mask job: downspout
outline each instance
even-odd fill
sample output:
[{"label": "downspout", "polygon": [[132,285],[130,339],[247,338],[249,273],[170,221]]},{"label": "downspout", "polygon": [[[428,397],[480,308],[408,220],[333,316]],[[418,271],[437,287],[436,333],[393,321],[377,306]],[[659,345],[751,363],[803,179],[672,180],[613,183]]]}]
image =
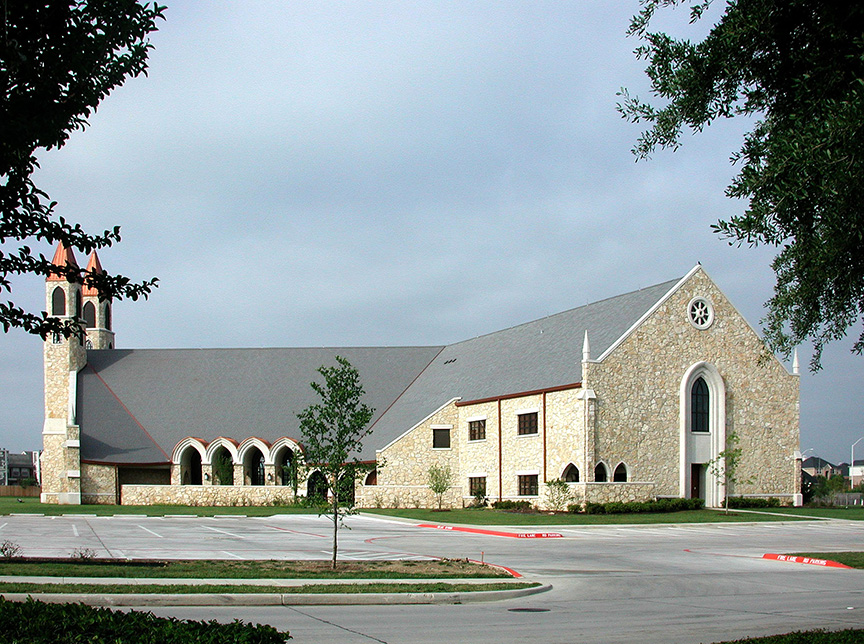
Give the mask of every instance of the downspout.
[{"label": "downspout", "polygon": [[546,431],[547,427],[546,416],[546,392],[544,391],[542,395],[543,423],[543,437],[542,441],[543,457],[543,482],[547,483],[547,444]]},{"label": "downspout", "polygon": [[502,449],[503,431],[501,421],[501,400],[499,399],[497,403],[498,417],[499,440],[498,443],[498,468],[499,490],[498,499],[499,501],[503,500],[502,463]]}]

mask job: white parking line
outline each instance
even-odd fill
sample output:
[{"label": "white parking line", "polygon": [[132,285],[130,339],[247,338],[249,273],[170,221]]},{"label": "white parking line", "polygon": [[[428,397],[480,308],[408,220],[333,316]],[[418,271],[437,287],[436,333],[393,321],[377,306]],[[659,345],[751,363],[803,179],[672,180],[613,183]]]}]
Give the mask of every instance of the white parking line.
[{"label": "white parking line", "polygon": [[6,526],[8,525],[8,521],[7,523],[2,523],[4,524],[0,525],[0,530],[1,530]]},{"label": "white parking line", "polygon": [[214,528],[207,526],[201,526],[203,527],[210,530],[228,535],[237,538],[241,539],[245,539],[245,537],[240,535],[235,534],[227,531],[216,528]]},{"label": "white parking line", "polygon": [[73,532],[75,537],[79,537],[79,533],[76,525],[73,524],[72,527]]},{"label": "white parking line", "polygon": [[245,558],[243,557],[227,551],[220,551],[223,552],[223,553],[240,560],[244,560]]},{"label": "white parking line", "polygon": [[141,525],[138,525],[138,527],[147,532],[159,538],[164,538],[163,536]]}]

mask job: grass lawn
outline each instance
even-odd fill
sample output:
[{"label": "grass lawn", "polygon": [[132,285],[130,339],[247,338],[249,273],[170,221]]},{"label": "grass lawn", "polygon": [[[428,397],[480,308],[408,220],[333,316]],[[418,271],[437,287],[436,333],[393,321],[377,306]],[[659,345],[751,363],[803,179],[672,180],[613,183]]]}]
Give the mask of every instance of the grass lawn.
[{"label": "grass lawn", "polygon": [[445,511],[439,511],[419,509],[367,509],[362,512],[412,519],[416,522],[442,524],[532,526],[573,525],[647,524],[666,523],[747,522],[789,520],[785,517],[780,517],[767,514],[737,513],[732,509],[728,514],[712,510],[685,511],[666,513],[643,513],[600,515],[531,513],[510,512],[491,509],[464,509]]},{"label": "grass lawn", "polygon": [[833,508],[823,507],[773,508],[765,510],[753,510],[756,511],[773,512],[786,514],[792,516],[813,516],[823,518],[843,519],[864,521],[864,507],[860,506],[850,506],[848,507],[835,507]]},{"label": "grass lawn", "polygon": [[199,585],[172,585],[68,584],[36,584],[0,582],[0,593],[56,593],[111,594],[229,594],[257,593],[292,594],[317,594],[334,593],[345,594],[368,593],[439,593],[470,592],[523,589],[539,586],[537,582],[515,582],[509,583],[495,582],[475,584],[438,582],[432,583],[405,583],[310,584],[295,586]]},{"label": "grass lawn", "polygon": [[188,560],[147,563],[143,562],[61,561],[32,562],[14,559],[8,562],[0,562],[0,575],[78,577],[165,578],[237,579],[423,579],[462,578],[510,578],[509,574],[495,567],[458,560],[402,561],[340,561],[336,570],[330,570],[330,561],[280,561]]},{"label": "grass lawn", "polygon": [[117,514],[138,514],[152,516],[161,516],[175,514],[184,514],[200,516],[229,515],[262,516],[271,516],[277,514],[318,514],[317,509],[288,506],[242,506],[238,507],[206,506],[197,507],[170,505],[137,506],[115,505],[73,505],[41,504],[38,497],[0,497],[0,515],[15,513],[34,513],[52,516],[66,514],[88,514],[102,516],[111,516]]},{"label": "grass lawn", "polygon": [[801,556],[813,558],[830,560],[838,562],[854,568],[864,569],[864,552],[854,552],[829,552],[807,553],[788,553],[794,556]]}]

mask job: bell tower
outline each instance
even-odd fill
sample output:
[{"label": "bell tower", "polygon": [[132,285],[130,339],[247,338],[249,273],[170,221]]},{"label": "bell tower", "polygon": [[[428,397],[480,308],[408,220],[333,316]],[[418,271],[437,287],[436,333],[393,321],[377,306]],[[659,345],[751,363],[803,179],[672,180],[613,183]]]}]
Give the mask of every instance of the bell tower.
[{"label": "bell tower", "polygon": [[[101,300],[97,288],[85,284],[82,289],[83,300],[82,317],[86,332],[85,348],[98,350],[105,349],[113,349],[115,345],[114,334],[112,330],[112,304],[110,299]],[[87,268],[87,274],[100,274],[104,272],[95,249],[90,256]]]},{"label": "bell tower", "polygon": [[[43,453],[41,459],[42,483],[41,502],[46,503],[81,504],[80,475],[80,438],[76,418],[77,373],[87,363],[83,337],[74,335],[67,338],[60,334],[53,334],[45,339],[43,352],[45,419],[43,427]],[[46,279],[46,310],[49,316],[69,320],[81,320],[83,306],[82,285],[68,280],[61,272],[52,273]],[[59,267],[78,267],[73,251],[61,243],[56,250],[52,263]]]}]

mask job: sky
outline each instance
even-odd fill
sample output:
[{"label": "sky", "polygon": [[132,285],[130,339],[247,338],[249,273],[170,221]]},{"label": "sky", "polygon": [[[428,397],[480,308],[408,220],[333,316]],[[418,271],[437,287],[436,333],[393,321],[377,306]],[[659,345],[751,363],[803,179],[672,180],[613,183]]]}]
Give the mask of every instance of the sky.
[{"label": "sky", "polygon": [[[698,261],[757,330],[773,288],[772,248],[733,247],[711,231],[711,223],[743,211],[745,204],[723,196],[735,169],[728,161],[750,124],[737,120],[717,122],[696,137],[685,133],[682,147],[637,163],[631,151],[641,129],[616,113],[617,93],[623,86],[643,98],[650,94],[643,64],[631,52],[639,43],[625,34],[637,1],[385,1],[171,1],[153,41],[148,75],[129,80],[102,102],[86,130],[74,133],[66,147],[41,154],[36,184],[58,202],[57,213],[95,233],[120,224],[123,242],[99,253],[104,268],[140,280],[158,276],[160,286],[147,301],[117,303],[114,308],[115,341],[120,348],[417,345],[452,343],[685,275]],[[827,349],[818,374],[806,371],[811,347],[801,347],[801,451],[836,462],[849,460],[851,444],[864,435],[861,407],[864,358],[852,355],[849,338]],[[0,446],[18,452],[42,447],[42,341],[15,329],[0,336]],[[11,300],[37,312],[45,308],[43,280],[27,276],[14,279]],[[655,25],[696,39],[711,23],[688,26],[687,9],[665,10]],[[51,258],[54,249],[34,243],[33,248]],[[864,459],[864,440],[854,456]]]}]

